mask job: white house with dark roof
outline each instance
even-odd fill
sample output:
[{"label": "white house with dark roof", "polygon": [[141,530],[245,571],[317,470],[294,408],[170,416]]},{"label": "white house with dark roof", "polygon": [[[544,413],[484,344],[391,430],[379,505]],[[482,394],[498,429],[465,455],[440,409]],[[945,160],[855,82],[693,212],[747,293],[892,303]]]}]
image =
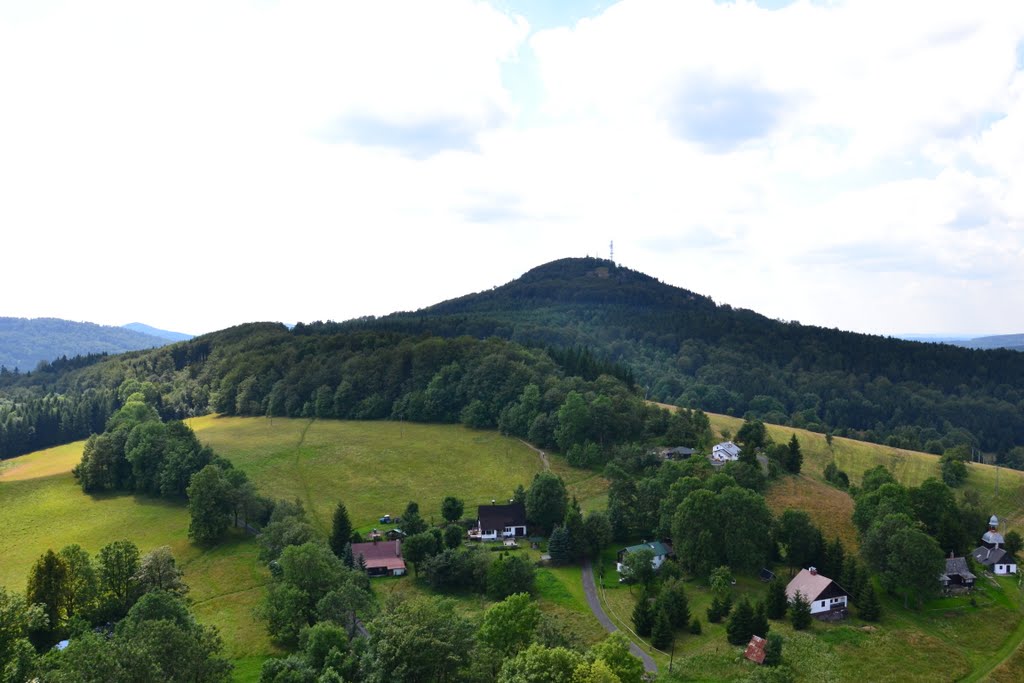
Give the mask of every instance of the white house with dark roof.
[{"label": "white house with dark roof", "polygon": [[835,610],[845,610],[848,606],[849,594],[833,580],[818,573],[815,567],[802,570],[791,580],[786,589],[787,598],[792,601],[798,592],[804,597],[810,605],[810,611],[812,615],[825,613]]},{"label": "white house with dark roof", "polygon": [[504,505],[479,505],[477,525],[469,534],[471,539],[478,540],[493,540],[526,536],[527,532],[525,507],[522,503],[512,502]]},{"label": "white house with dark roof", "polygon": [[1005,542],[1003,537],[997,530],[999,522],[997,515],[993,515],[990,519],[988,531],[982,536],[982,544],[973,551],[972,555],[975,561],[996,575],[1017,574],[1017,562],[1015,557],[1006,552],[1003,546]]}]

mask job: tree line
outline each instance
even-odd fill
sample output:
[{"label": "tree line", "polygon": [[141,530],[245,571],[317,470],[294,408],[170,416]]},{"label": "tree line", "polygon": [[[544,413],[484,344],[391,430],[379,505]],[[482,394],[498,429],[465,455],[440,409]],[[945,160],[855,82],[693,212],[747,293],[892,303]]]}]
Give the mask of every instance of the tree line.
[{"label": "tree line", "polygon": [[1002,455],[1024,442],[1024,393],[1024,354],[1003,350],[981,352],[943,344],[926,344],[773,320],[748,310],[736,309],[601,259],[565,259],[536,268],[515,281],[488,291],[462,297],[420,311],[320,325],[323,334],[335,329],[356,329],[450,336],[500,336],[528,346],[587,347],[595,356],[629,367],[638,383],[655,400],[893,445],[936,453],[963,442]]}]

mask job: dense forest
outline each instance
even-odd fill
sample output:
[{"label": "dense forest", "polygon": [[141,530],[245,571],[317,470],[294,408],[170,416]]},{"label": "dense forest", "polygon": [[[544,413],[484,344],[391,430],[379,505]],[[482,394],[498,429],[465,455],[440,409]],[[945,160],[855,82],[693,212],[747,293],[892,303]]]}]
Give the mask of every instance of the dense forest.
[{"label": "dense forest", "polygon": [[12,371],[17,369],[23,372],[34,370],[38,363],[62,357],[103,353],[118,353],[161,346],[168,343],[167,339],[138,330],[51,318],[30,319],[9,317],[0,317],[0,366]]},{"label": "dense forest", "polygon": [[473,427],[494,428],[567,453],[578,464],[599,465],[613,444],[634,441],[703,444],[711,437],[707,418],[697,410],[672,414],[644,402],[629,386],[629,371],[595,360],[580,349],[559,352],[528,348],[500,339],[447,338],[376,331],[323,330],[320,326],[298,326],[292,330],[276,324],[247,324],[160,349],[105,358],[83,358],[40,366],[33,374],[0,373],[0,447],[0,454],[10,456],[102,431],[108,417],[137,392],[166,420],[177,420],[212,411],[229,415],[404,420],[447,423],[460,422]]},{"label": "dense forest", "polygon": [[[728,306],[601,259],[565,259],[536,268],[509,284],[414,312],[343,322],[300,324],[290,330],[279,324],[250,323],[163,348],[111,357],[88,356],[43,363],[30,373],[0,370],[0,455],[8,456],[95,433],[121,403],[116,392],[126,378],[150,384],[163,419],[179,419],[211,411],[242,415],[269,415],[454,422],[502,429],[548,447],[569,448],[558,415],[572,392],[583,399],[586,427],[571,437],[579,447],[665,435],[670,428],[644,411],[642,398],[938,453],[960,444],[998,454],[1005,462],[1024,462],[1024,354],[1003,350],[978,351],[942,344],[924,344],[779,321]],[[703,433],[702,426],[689,424],[672,432]]]},{"label": "dense forest", "polygon": [[399,331],[414,334],[498,336],[529,346],[586,347],[597,357],[629,367],[649,399],[784,424],[937,453],[953,445],[967,444],[1001,454],[1024,442],[1024,354],[1007,350],[977,351],[944,344],[925,344],[774,320],[750,311],[715,304],[712,300],[602,259],[563,259],[538,267],[502,287],[452,300],[418,311],[316,326],[323,333],[337,329],[365,329]]}]

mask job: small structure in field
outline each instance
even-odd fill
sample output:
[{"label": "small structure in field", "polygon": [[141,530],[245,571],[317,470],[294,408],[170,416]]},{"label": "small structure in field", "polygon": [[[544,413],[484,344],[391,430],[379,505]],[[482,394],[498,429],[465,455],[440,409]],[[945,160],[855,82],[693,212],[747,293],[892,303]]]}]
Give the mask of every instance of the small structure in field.
[{"label": "small structure in field", "polygon": [[763,664],[766,654],[765,649],[767,640],[757,635],[753,635],[744,652],[744,657],[749,660],[758,664]]},{"label": "small structure in field", "polygon": [[810,614],[824,618],[843,618],[847,611],[849,595],[844,589],[831,579],[818,573],[815,567],[810,567],[802,570],[791,580],[786,589],[787,598],[792,602],[798,591],[810,603]]},{"label": "small structure in field", "polygon": [[401,541],[396,539],[392,541],[380,541],[365,543],[353,543],[351,547],[353,557],[358,563],[358,559],[361,555],[365,563],[367,573],[369,577],[392,576],[400,576],[406,574],[406,565],[401,556]]}]

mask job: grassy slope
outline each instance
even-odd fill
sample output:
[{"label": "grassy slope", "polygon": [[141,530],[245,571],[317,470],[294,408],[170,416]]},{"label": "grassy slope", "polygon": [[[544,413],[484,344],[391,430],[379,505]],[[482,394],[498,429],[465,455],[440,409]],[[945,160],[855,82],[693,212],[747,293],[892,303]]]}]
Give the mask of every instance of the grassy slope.
[{"label": "grassy slope", "polygon": [[[336,501],[344,500],[356,525],[369,528],[383,512],[399,514],[410,499],[419,501],[424,516],[439,518],[440,502],[445,495],[455,495],[467,501],[466,515],[474,514],[476,505],[509,496],[518,483],[527,486],[542,466],[538,455],[520,442],[493,433],[454,426],[249,418],[219,418],[210,416],[191,421],[200,439],[249,473],[262,492],[272,496],[301,498],[320,528],[328,530]],[[112,539],[129,538],[144,552],[168,544],[184,569],[199,618],[221,629],[228,655],[235,659],[239,679],[252,679],[263,658],[275,651],[252,612],[263,596],[268,577],[257,561],[255,544],[240,537],[206,552],[194,547],[187,539],[188,515],[184,505],[129,495],[85,496],[69,472],[81,457],[82,441],[0,463],[0,526],[7,532],[0,536],[0,585],[23,591],[29,567],[44,551],[77,542],[93,554]],[[589,641],[598,636],[585,605],[572,592],[580,576],[563,575],[567,570],[553,570],[541,580],[541,596],[549,595],[544,608],[577,622]],[[592,473],[569,468],[560,457],[550,456],[551,469],[562,476],[586,509],[603,507],[607,482]],[[381,590],[409,589],[407,580],[379,585]]]},{"label": "grassy slope", "polygon": [[[794,432],[800,442],[804,458],[803,473],[822,482],[824,468],[834,459],[838,467],[848,473],[853,484],[858,484],[864,471],[877,465],[889,467],[900,482],[908,486],[917,486],[927,478],[940,476],[939,458],[933,455],[838,437],[834,437],[831,450],[824,435],[790,427],[767,425],[769,434],[777,442],[786,442]],[[968,464],[969,475],[965,487],[978,491],[994,513],[1008,520],[1008,528],[1024,529],[1024,472],[975,463]],[[742,419],[709,413],[713,429],[720,435],[724,428],[734,435],[743,423]],[[995,488],[998,470],[998,494]]]},{"label": "grassy slope", "polygon": [[[337,501],[344,500],[355,528],[375,526],[379,517],[386,513],[399,516],[409,500],[416,500],[425,519],[440,520],[440,503],[447,494],[465,500],[467,517],[475,514],[477,505],[508,499],[518,484],[527,486],[542,467],[539,457],[526,445],[492,431],[471,430],[461,426],[384,422],[320,421],[206,416],[189,422],[201,440],[248,473],[262,493],[275,497],[300,498],[319,527],[327,533]],[[607,482],[589,472],[572,469],[559,457],[550,457],[552,470],[561,475],[584,507],[602,507]]]}]

